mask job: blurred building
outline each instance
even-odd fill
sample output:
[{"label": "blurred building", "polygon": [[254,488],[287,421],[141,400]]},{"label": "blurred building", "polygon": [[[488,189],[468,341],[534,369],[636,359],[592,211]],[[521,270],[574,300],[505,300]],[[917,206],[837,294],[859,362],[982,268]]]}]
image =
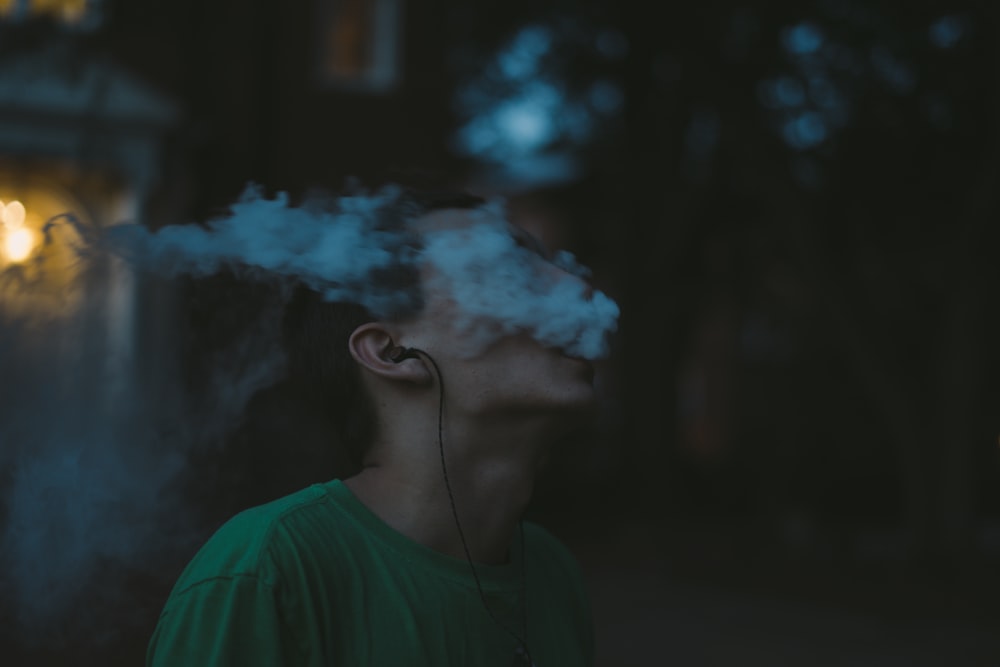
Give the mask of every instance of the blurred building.
[{"label": "blurred building", "polygon": [[110,379],[99,384],[109,393],[131,384],[140,310],[156,310],[156,304],[142,294],[136,277],[121,262],[80,255],[87,238],[97,230],[121,223],[152,224],[152,203],[164,179],[163,141],[179,117],[175,103],[93,45],[92,36],[107,25],[106,6],[99,0],[8,0],[0,3],[0,193],[3,226],[0,230],[0,292],[7,317],[54,319],[65,337],[86,338],[87,355],[77,354],[83,345],[53,345],[84,373]]}]

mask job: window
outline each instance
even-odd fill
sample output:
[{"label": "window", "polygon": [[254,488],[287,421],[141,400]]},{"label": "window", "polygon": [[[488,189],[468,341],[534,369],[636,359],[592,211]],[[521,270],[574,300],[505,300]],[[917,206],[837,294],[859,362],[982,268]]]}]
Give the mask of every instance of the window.
[{"label": "window", "polygon": [[319,44],[320,74],[321,82],[332,87],[373,92],[386,92],[392,89],[398,78],[398,49],[400,38],[401,0],[320,0],[319,22],[320,28]]}]

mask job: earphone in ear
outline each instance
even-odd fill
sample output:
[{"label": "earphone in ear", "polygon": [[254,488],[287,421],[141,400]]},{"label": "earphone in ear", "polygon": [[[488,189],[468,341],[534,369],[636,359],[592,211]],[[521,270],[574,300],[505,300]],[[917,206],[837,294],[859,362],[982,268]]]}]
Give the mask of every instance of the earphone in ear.
[{"label": "earphone in ear", "polygon": [[399,363],[407,359],[419,358],[418,355],[419,350],[412,348],[396,347],[390,352],[389,359],[395,363]]}]

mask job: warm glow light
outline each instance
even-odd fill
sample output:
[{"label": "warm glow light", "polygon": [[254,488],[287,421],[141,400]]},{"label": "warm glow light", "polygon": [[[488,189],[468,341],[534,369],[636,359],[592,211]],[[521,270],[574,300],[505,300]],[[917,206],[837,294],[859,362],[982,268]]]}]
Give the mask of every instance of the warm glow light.
[{"label": "warm glow light", "polygon": [[77,24],[87,17],[93,8],[93,0],[0,0],[0,18],[7,16],[33,16],[48,15],[59,19],[65,24]]},{"label": "warm glow light", "polygon": [[23,227],[25,219],[26,213],[24,205],[19,200],[14,200],[2,207],[2,213],[0,213],[0,218],[8,230],[17,230]]},{"label": "warm glow light", "polygon": [[62,3],[61,10],[61,15],[64,21],[68,23],[76,23],[83,19],[87,11],[87,2],[84,0],[68,0]]},{"label": "warm glow light", "polygon": [[7,256],[13,262],[22,262],[30,256],[34,246],[34,236],[30,229],[23,227],[7,232],[4,245]]},{"label": "warm glow light", "polygon": [[[50,177],[46,165],[39,165],[37,176],[18,162],[11,164],[0,158],[0,282],[0,310],[13,312],[22,309],[58,312],[68,312],[77,305],[85,287],[79,278],[79,235],[72,224],[53,224],[46,228],[47,221],[56,221],[63,214],[72,212],[87,225],[91,224],[86,208],[69,192],[59,186],[62,172],[55,170]],[[114,184],[105,185],[99,172],[94,172],[94,184],[96,193],[114,193]]]}]

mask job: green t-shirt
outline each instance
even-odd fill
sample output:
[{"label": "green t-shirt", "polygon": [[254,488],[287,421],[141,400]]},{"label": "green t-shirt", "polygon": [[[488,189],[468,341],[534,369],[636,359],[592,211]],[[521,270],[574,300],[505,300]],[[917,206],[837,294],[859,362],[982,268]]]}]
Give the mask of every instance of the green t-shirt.
[{"label": "green t-shirt", "polygon": [[[340,481],[316,485],[233,517],[209,540],[182,573],[163,610],[147,653],[147,667],[198,667],[203,665],[262,666],[482,666],[511,667],[518,642],[489,618],[466,561],[438,553],[396,532],[365,507]],[[593,665],[593,637],[591,619],[579,569],[567,550],[539,526],[524,524],[528,644],[537,667]],[[493,615],[518,634],[522,634],[520,543],[515,540],[509,565],[475,566]]]}]

